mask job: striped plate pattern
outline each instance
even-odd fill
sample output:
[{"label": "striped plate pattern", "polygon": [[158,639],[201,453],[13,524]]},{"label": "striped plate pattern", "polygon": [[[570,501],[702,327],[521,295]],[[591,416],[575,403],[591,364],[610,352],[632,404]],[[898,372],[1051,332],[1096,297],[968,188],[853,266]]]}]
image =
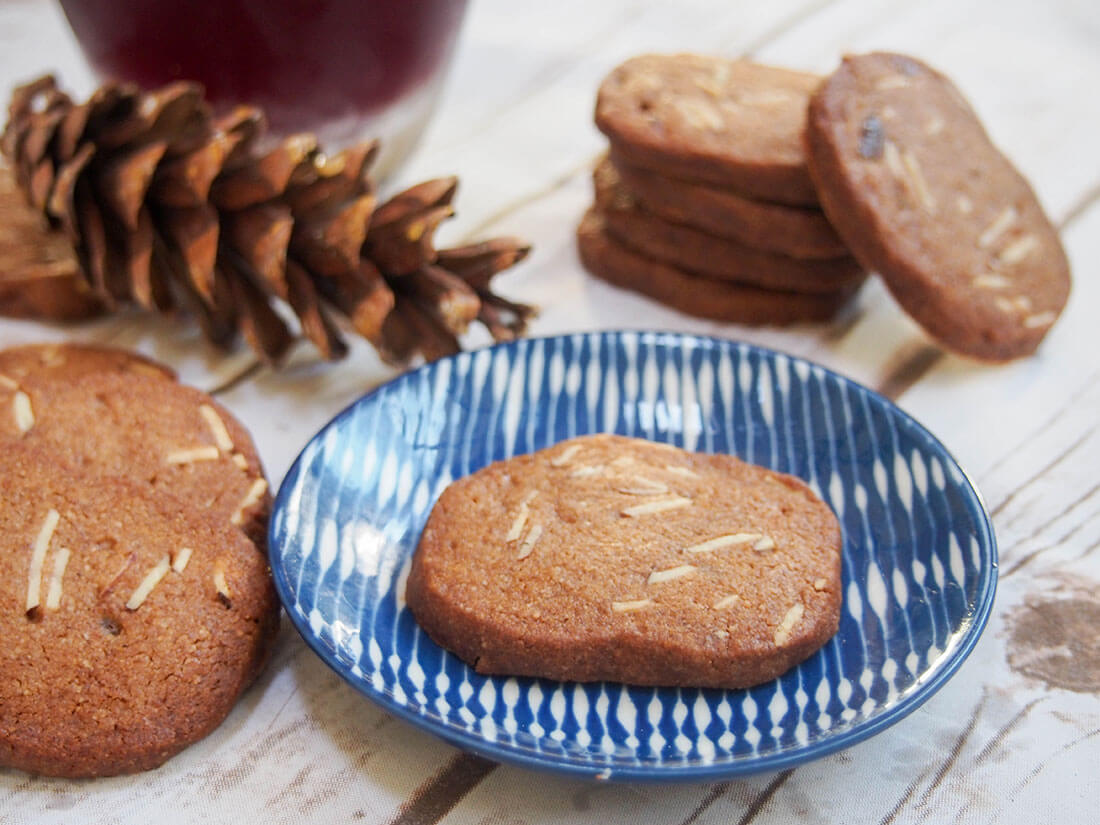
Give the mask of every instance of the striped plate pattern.
[{"label": "striped plate pattern", "polygon": [[[981,500],[957,464],[933,436],[883,397],[811,362],[741,343],[689,335],[643,332],[604,332],[519,341],[447,358],[402,376],[359,400],[334,419],[307,445],[281,485],[271,523],[270,546],[276,582],[289,615],[310,646],[349,683],[388,710],[460,746],[494,759],[603,779],[668,780],[714,778],[785,767],[840,749],[877,732],[917,707],[952,675],[976,642],[991,609],[996,583],[996,540]],[[495,460],[539,449],[571,436],[595,432],[640,436],[697,451],[724,452],[803,478],[835,509],[844,530],[844,604],[839,633],[822,650],[783,677],[750,690],[654,689],[606,683],[579,684],[478,675],[421,633],[402,600],[409,560],[433,502],[448,483]]]}]

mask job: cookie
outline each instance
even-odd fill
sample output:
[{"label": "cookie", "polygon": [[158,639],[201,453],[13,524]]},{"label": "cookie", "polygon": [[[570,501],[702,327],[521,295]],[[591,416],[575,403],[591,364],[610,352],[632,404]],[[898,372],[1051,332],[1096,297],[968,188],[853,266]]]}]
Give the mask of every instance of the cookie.
[{"label": "cookie", "polygon": [[605,160],[595,169],[594,178],[597,205],[603,215],[608,232],[619,241],[646,256],[685,270],[716,279],[767,288],[800,292],[830,293],[858,287],[867,277],[867,271],[851,257],[814,260],[804,260],[768,252],[682,224],[672,222],[641,209],[633,193],[624,186],[615,167]]},{"label": "cookie", "polygon": [[636,56],[617,67],[603,80],[598,93],[595,116],[596,126],[607,136],[615,154],[630,163],[676,178],[728,187],[747,196],[796,205],[817,205],[817,196],[808,174],[802,138],[808,98],[821,79],[815,75],[738,60],[690,54]]},{"label": "cookie", "polygon": [[702,277],[646,256],[624,245],[608,233],[603,215],[596,210],[588,210],[577,230],[578,250],[582,263],[590,273],[614,285],[638,292],[685,314],[713,320],[751,325],[780,325],[831,319],[846,305],[856,290],[852,288],[835,292],[817,293],[781,291]]},{"label": "cookie", "polygon": [[228,411],[203,392],[147,372],[95,370],[73,380],[45,368],[23,374],[18,379],[0,378],[0,445],[21,443],[38,446],[80,469],[128,478],[175,496],[194,508],[209,512],[222,521],[241,527],[259,546],[264,547],[270,495],[259,457],[247,431]]},{"label": "cookie", "polygon": [[613,155],[611,161],[626,189],[646,211],[674,222],[694,227],[757,249],[800,259],[817,259],[838,258],[849,254],[847,248],[820,209],[791,206],[743,197],[732,190],[679,180],[630,164]]},{"label": "cookie", "polygon": [[153,768],[216,728],[263,667],[278,626],[278,602],[266,561],[242,533],[217,518],[180,505],[176,499],[125,479],[88,475],[29,445],[7,443],[0,452],[0,686],[0,765],[36,773],[72,777],[104,776]]},{"label": "cookie", "polygon": [[637,439],[600,435],[582,437],[489,466],[451,484],[434,505],[413,558],[407,584],[407,603],[429,636],[482,673],[523,675],[575,681],[605,680],[643,685],[741,688],[771,680],[819,649],[839,627],[841,531],[833,513],[801,480],[723,455],[697,454]]},{"label": "cookie", "polygon": [[860,262],[878,271],[901,306],[946,348],[978,359],[1002,361],[1031,354],[1061,313],[1070,293],[1070,270],[1060,240],[1027,181],[991,142],[974,111],[948,78],[917,60],[899,54],[877,53],[848,57],[812,97],[806,135],[810,167],[828,217]]}]

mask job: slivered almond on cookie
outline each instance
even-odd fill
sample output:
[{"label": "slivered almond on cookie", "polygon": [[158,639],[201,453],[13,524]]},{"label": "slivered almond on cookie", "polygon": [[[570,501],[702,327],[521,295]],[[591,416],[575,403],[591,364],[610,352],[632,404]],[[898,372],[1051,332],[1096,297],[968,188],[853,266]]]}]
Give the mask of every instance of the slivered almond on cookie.
[{"label": "slivered almond on cookie", "polygon": [[591,435],[493,464],[449,485],[433,507],[414,555],[406,589],[407,603],[426,634],[482,673],[524,675],[563,680],[732,688],[745,687],[771,680],[812,654],[835,633],[839,621],[841,532],[833,511],[800,480],[724,455],[695,454],[667,445],[614,435]]}]

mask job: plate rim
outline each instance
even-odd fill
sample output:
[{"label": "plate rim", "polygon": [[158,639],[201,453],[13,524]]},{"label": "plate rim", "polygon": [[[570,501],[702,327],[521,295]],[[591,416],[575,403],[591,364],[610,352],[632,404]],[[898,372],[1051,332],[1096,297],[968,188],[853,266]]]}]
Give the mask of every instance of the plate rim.
[{"label": "plate rim", "polygon": [[[943,442],[911,414],[880,392],[811,359],[747,341],[697,333],[635,328],[616,328],[526,337],[461,352],[413,368],[383,382],[347,404],[306,441],[287,470],[273,499],[267,534],[268,555],[276,590],[287,617],[310,649],[348,685],[380,707],[453,746],[491,760],[588,780],[649,783],[677,783],[732,778],[793,767],[847,749],[880,733],[916,711],[955,675],[979,642],[992,612],[999,576],[998,546],[991,516],[978,486]],[[618,339],[625,335],[650,336],[656,344],[668,347],[688,341],[711,349],[727,347],[751,352],[771,362],[781,357],[819,371],[879,403],[942,453],[974,498],[977,506],[979,540],[988,550],[988,564],[979,569],[979,598],[962,634],[935,675],[912,688],[904,699],[875,716],[857,722],[820,741],[785,751],[700,764],[635,766],[578,762],[567,757],[550,756],[479,737],[467,729],[452,728],[411,705],[395,701],[389,693],[373,689],[366,680],[358,680],[311,629],[308,617],[291,607],[297,604],[284,565],[276,536],[276,514],[283,511],[307,451],[355,410],[396,385],[413,382],[420,373],[438,368],[441,362],[504,349],[515,350],[533,343],[585,338]],[[510,678],[535,678],[480,674],[498,683]]]}]

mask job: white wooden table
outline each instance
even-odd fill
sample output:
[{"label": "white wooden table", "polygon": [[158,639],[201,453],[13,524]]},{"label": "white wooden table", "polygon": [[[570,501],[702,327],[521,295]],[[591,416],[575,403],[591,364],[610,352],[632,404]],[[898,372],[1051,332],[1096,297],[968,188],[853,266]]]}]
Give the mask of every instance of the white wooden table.
[{"label": "white wooden table", "polygon": [[[270,668],[218,731],[156,771],[132,777],[75,783],[0,770],[0,823],[235,822],[246,816],[267,823],[598,823],[1095,822],[1100,816],[1100,394],[1100,93],[1100,5],[1094,0],[905,0],[781,0],[735,3],[718,0],[474,0],[442,106],[420,149],[392,184],[459,173],[458,217],[440,232],[444,242],[490,233],[522,235],[536,245],[532,258],[497,281],[502,293],[543,307],[533,334],[629,326],[694,331],[742,339],[806,356],[883,392],[937,434],[973,478],[993,515],[1000,551],[1000,583],[992,618],[975,651],[952,680],[914,714],[857,747],[793,769],[710,785],[601,785],[539,774],[466,755],[378,709],[329,671],[286,623]],[[599,79],[620,60],[645,51],[687,50],[735,55],[827,72],[843,52],[882,49],[910,52],[948,73],[969,96],[995,139],[1029,177],[1060,230],[1076,275],[1070,306],[1035,357],[1006,366],[982,366],[942,353],[900,311],[877,281],[867,286],[853,311],[835,324],[778,331],[696,321],[592,279],[579,267],[573,229],[591,197],[589,169],[604,145],[590,118]],[[0,344],[63,338],[104,341],[140,349],[177,367],[185,381],[211,390],[251,428],[274,483],[311,434],[346,404],[392,375],[363,343],[339,366],[319,365],[305,348],[280,374],[255,369],[247,352],[221,359],[188,330],[130,318],[67,328],[0,320]],[[50,69],[79,94],[93,84],[57,8],[44,0],[0,0],[0,90]]]}]

